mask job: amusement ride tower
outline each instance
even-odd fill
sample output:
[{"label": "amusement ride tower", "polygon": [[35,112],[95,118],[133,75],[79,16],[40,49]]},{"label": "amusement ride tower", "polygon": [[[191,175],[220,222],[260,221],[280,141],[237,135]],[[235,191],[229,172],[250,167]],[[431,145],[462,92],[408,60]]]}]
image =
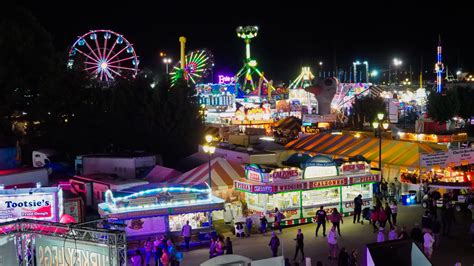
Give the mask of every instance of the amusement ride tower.
[{"label": "amusement ride tower", "polygon": [[[263,83],[264,81],[267,86],[268,96],[271,97],[271,92],[273,88],[272,84],[265,78],[263,73],[257,67],[257,61],[251,57],[250,50],[250,44],[251,40],[257,36],[258,32],[258,26],[244,26],[246,27],[239,26],[236,31],[238,37],[244,39],[246,47],[246,56],[243,67],[239,70],[235,77],[236,83],[243,77],[242,88],[243,91],[248,94],[258,88],[258,95],[260,96]],[[257,73],[258,79],[258,84],[256,85],[252,75]]]},{"label": "amusement ride tower", "polygon": [[436,84],[436,91],[439,95],[440,94],[444,93],[443,88],[442,79],[442,75],[444,71],[444,65],[442,62],[442,54],[441,37],[439,36],[438,44],[437,49],[437,62],[435,65],[435,70],[437,75]]}]

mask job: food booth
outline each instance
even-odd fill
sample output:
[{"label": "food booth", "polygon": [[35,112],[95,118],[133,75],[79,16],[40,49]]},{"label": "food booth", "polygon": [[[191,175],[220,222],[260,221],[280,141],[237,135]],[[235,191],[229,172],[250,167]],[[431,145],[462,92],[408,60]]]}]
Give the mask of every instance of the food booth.
[{"label": "food booth", "polygon": [[103,217],[115,222],[126,224],[126,230],[127,236],[133,236],[148,235],[158,233],[174,233],[181,232],[182,227],[188,220],[193,230],[205,230],[210,228],[212,224],[212,212],[216,210],[222,210],[224,207],[224,200],[214,196],[210,192],[210,188],[204,185],[157,187],[145,189],[134,193],[125,193],[115,192],[116,196],[109,189],[105,194],[105,202],[99,204],[99,214]]},{"label": "food booth", "polygon": [[334,207],[346,216],[353,212],[353,199],[361,193],[364,206],[368,207],[372,206],[373,187],[372,183],[380,181],[380,173],[370,170],[370,165],[365,162],[359,162],[345,163],[339,166],[329,157],[318,155],[301,164],[302,168],[280,168],[274,169],[252,164],[246,167],[246,177],[233,182],[236,189],[244,192],[249,212],[267,216],[269,221],[274,221],[275,208],[277,208],[286,216],[281,225],[288,225],[312,222],[317,210],[322,206],[330,213]]}]

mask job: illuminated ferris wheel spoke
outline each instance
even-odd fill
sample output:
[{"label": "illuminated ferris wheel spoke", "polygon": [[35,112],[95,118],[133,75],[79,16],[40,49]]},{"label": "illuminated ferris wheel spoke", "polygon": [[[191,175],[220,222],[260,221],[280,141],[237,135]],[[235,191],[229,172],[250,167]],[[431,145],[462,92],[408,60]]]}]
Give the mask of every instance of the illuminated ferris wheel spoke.
[{"label": "illuminated ferris wheel spoke", "polygon": [[119,55],[129,47],[127,46],[125,47],[117,53],[110,58],[106,60],[109,61],[113,59]]},{"label": "illuminated ferris wheel spoke", "polygon": [[135,69],[131,68],[125,67],[120,66],[110,65],[108,66],[110,70],[112,68],[118,69],[133,70]]},{"label": "illuminated ferris wheel spoke", "polygon": [[106,60],[108,61],[111,54],[115,47],[117,43],[117,41],[114,41],[114,42],[111,48],[107,54],[107,56],[105,57],[105,61]]},{"label": "illuminated ferris wheel spoke", "polygon": [[109,68],[105,70],[110,76],[111,79],[113,79],[113,77],[110,72],[112,72],[117,75],[120,76],[122,75],[120,73],[116,71],[111,68]]},{"label": "illuminated ferris wheel spoke", "polygon": [[99,79],[102,80],[104,72],[103,70],[101,71],[100,72]]},{"label": "illuminated ferris wheel spoke", "polygon": [[105,60],[106,60],[106,56],[104,55],[106,55],[107,43],[108,38],[104,37],[104,42],[103,53],[102,53]]},{"label": "illuminated ferris wheel spoke", "polygon": [[84,71],[92,70],[93,69],[98,69],[96,70],[100,69],[96,66],[98,65],[95,65],[91,67],[84,68]]},{"label": "illuminated ferris wheel spoke", "polygon": [[82,51],[78,49],[74,50],[80,53],[88,58],[93,61],[97,63],[99,62],[98,60],[90,56]]},{"label": "illuminated ferris wheel spoke", "polygon": [[95,57],[97,61],[100,60],[100,56],[99,58],[96,53],[94,51],[90,46],[86,40],[84,38],[84,41],[86,45],[89,49],[90,51]]},{"label": "illuminated ferris wheel spoke", "polygon": [[101,51],[101,49],[98,42],[97,37],[95,38],[95,42],[97,49],[97,50],[99,57],[100,58],[102,59],[103,57]]},{"label": "illuminated ferris wheel spoke", "polygon": [[119,60],[113,61],[109,61],[108,64],[113,64],[124,61],[129,60],[131,60],[135,58],[134,56],[130,56],[132,57],[124,58]]}]

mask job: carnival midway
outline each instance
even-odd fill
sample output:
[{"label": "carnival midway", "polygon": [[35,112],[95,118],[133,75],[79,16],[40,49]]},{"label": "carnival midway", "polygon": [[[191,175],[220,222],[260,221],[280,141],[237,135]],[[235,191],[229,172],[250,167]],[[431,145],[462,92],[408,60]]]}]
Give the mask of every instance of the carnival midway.
[{"label": "carnival midway", "polygon": [[[434,82],[424,80],[420,71],[419,82],[401,71],[402,59],[394,59],[389,80],[382,81],[377,70],[369,67],[369,62],[355,60],[348,70],[324,70],[322,61],[316,67],[304,66],[286,82],[275,82],[252,52],[252,45],[259,45],[261,29],[257,26],[238,26],[235,32],[235,42],[242,41],[245,57],[235,73],[223,73],[215,66],[213,53],[210,49],[194,47],[193,40],[176,35],[176,50],[180,56],[174,60],[161,53],[172,88],[183,81],[192,88],[200,106],[200,118],[205,126],[202,143],[179,169],[164,167],[159,155],[144,152],[108,153],[77,155],[71,171],[58,177],[54,150],[38,149],[31,154],[32,164],[26,166],[19,161],[22,146],[18,143],[0,148],[0,265],[314,265],[454,265],[474,262],[471,238],[467,239],[469,225],[472,231],[474,151],[464,126],[474,121],[456,116],[443,123],[433,120],[427,109],[428,94],[445,95],[452,85],[442,59],[442,47],[440,39],[432,57],[437,76]],[[72,41],[65,64],[68,69],[80,68],[104,86],[140,75],[139,44],[119,32],[106,29],[90,30]],[[379,99],[382,108],[371,115],[353,114],[360,111],[360,99]],[[465,72],[456,82],[470,84],[469,74]]]}]

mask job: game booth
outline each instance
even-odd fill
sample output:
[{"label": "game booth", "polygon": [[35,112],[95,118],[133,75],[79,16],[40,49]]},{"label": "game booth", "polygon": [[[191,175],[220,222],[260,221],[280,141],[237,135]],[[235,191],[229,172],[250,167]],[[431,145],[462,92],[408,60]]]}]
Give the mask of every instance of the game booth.
[{"label": "game booth", "polygon": [[372,183],[380,181],[380,173],[370,169],[370,165],[365,162],[356,162],[344,163],[339,166],[329,157],[319,155],[312,157],[302,164],[302,168],[271,168],[253,164],[246,166],[246,178],[234,181],[235,188],[244,192],[249,211],[254,214],[266,215],[270,222],[274,221],[274,211],[276,207],[286,216],[281,225],[289,225],[312,222],[319,207],[324,206],[325,210],[330,214],[335,207],[346,216],[353,212],[353,199],[361,193],[364,207],[372,207],[373,189]]},{"label": "game booth", "polygon": [[109,190],[105,194],[105,202],[99,204],[99,213],[102,217],[114,222],[126,224],[126,232],[128,237],[158,234],[180,233],[183,226],[188,220],[193,230],[207,230],[211,228],[212,224],[212,212],[224,209],[224,200],[212,195],[207,185],[185,186],[180,185],[164,187],[159,187],[155,184],[151,184],[131,189],[127,189],[128,192],[113,192]]}]

